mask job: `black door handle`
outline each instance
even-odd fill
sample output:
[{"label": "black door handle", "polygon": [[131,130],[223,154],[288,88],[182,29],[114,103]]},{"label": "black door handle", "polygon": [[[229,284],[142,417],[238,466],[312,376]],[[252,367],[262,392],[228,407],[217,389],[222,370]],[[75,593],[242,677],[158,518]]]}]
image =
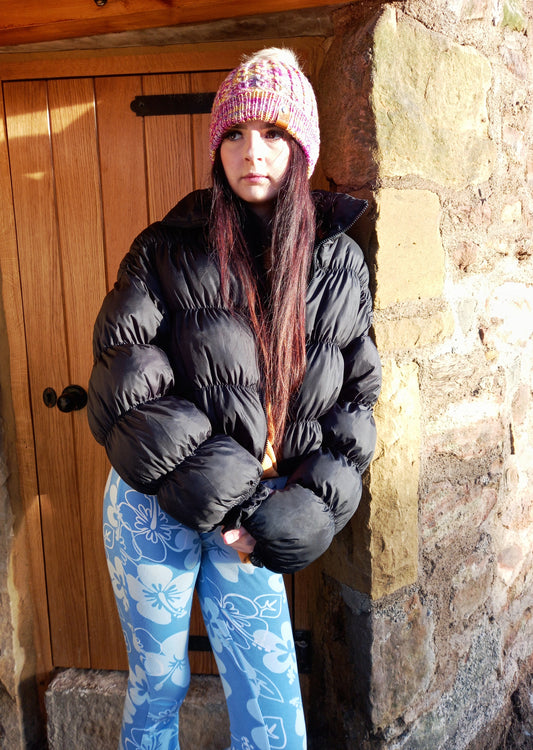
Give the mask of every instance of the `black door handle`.
[{"label": "black door handle", "polygon": [[57,407],[62,412],[69,412],[82,409],[86,406],[87,400],[87,393],[83,387],[76,385],[68,385],[57,399]]}]

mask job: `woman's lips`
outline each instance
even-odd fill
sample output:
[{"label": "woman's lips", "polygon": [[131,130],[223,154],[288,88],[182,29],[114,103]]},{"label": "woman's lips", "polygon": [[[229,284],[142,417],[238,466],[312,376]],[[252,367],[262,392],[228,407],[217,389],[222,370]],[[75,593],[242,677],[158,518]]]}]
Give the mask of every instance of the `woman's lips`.
[{"label": "woman's lips", "polygon": [[249,173],[251,174],[244,175],[242,179],[246,181],[247,182],[254,184],[259,184],[265,181],[268,178],[264,175],[263,175],[255,173]]}]

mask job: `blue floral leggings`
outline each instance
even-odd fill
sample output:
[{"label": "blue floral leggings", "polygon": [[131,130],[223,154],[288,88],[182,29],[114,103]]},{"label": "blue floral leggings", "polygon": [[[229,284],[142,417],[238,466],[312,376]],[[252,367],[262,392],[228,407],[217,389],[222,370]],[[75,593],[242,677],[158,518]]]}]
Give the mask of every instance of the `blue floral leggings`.
[{"label": "blue floral leggings", "polygon": [[224,544],[219,530],[200,534],[177,522],[161,510],[155,497],[132,490],[112,469],[107,483],[104,501],[104,540],[109,569],[124,633],[129,658],[129,680],[124,710],[120,750],[179,750],[178,731],[178,711],[189,687],[190,671],[187,655],[188,635],[193,591],[196,586],[205,623],[221,677],[230,716],[231,750],[306,750],[306,734],[289,611],[282,577],[266,569],[241,562],[236,551]]}]

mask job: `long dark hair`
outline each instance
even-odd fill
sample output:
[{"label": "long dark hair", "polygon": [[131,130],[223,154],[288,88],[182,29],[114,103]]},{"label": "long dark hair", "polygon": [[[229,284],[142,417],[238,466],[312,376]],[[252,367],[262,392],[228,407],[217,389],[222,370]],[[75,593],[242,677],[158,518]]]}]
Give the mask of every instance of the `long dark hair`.
[{"label": "long dark hair", "polygon": [[230,276],[235,276],[244,294],[244,313],[248,315],[257,338],[265,392],[265,401],[269,410],[270,426],[274,428],[274,435],[270,435],[275,450],[281,446],[291,397],[301,384],[305,373],[306,358],[305,345],[305,297],[315,235],[315,212],[307,177],[307,161],[299,144],[289,137],[290,154],[288,169],[277,197],[271,224],[271,266],[268,272],[268,293],[262,302],[258,289],[257,273],[243,234],[245,211],[244,202],[233,192],[224,173],[219,150],[216,155],[212,171],[213,187],[210,232],[210,245],[217,255],[220,270],[223,299],[232,309],[234,304],[230,298]]}]

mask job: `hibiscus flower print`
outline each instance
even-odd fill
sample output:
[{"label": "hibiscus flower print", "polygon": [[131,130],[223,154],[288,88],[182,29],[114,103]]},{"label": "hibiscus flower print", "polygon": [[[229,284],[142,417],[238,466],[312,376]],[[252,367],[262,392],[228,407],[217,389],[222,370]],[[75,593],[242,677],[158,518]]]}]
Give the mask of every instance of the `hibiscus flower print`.
[{"label": "hibiscus flower print", "polygon": [[131,544],[136,554],[136,559],[144,558],[157,562],[164,562],[167,558],[169,551],[179,552],[187,548],[191,548],[189,553],[185,559],[185,566],[191,570],[198,562],[200,555],[200,542],[198,534],[178,523],[162,510],[155,496],[147,495],[141,495],[133,491],[126,491],[125,500],[119,506],[124,531],[131,533]]},{"label": "hibiscus flower print", "polygon": [[258,613],[261,619],[277,619],[280,615],[283,600],[281,595],[275,594],[264,594],[266,595],[261,595],[255,598],[255,603],[258,608]]},{"label": "hibiscus flower print", "polygon": [[295,729],[296,735],[304,737],[306,729],[304,713],[301,698],[294,698],[290,700],[290,705],[294,706],[296,710]]},{"label": "hibiscus flower print", "polygon": [[130,670],[127,694],[126,695],[123,719],[124,723],[133,723],[136,706],[140,706],[148,700],[149,696],[149,690],[148,685],[144,671],[136,664],[135,668]]},{"label": "hibiscus flower print", "polygon": [[112,585],[119,609],[122,608],[123,612],[128,612],[129,608],[129,601],[126,586],[126,575],[122,561],[119,557],[115,557],[113,562],[108,559],[107,563]]},{"label": "hibiscus flower print", "polygon": [[166,729],[161,729],[156,725],[142,729],[133,729],[131,733],[131,738],[126,739],[124,745],[124,750],[166,750],[172,747],[178,747],[178,727],[173,727]]},{"label": "hibiscus flower print", "polygon": [[169,624],[172,620],[182,618],[188,615],[194,588],[195,576],[194,572],[188,572],[175,576],[171,568],[158,564],[143,564],[138,566],[136,577],[130,574],[127,575],[128,587],[130,595],[137,603],[137,611],[148,620],[161,624]]},{"label": "hibiscus flower print", "polygon": [[282,717],[270,716],[265,716],[264,719],[265,724],[269,741],[269,748],[272,750],[281,750],[287,748],[287,739]]},{"label": "hibiscus flower print", "polygon": [[279,618],[283,600],[282,594],[272,593],[258,596],[253,599],[236,593],[230,593],[224,596],[215,584],[211,582],[211,591],[217,598],[206,597],[204,601],[204,619],[211,630],[215,644],[215,650],[221,650],[224,640],[231,640],[234,648],[247,650],[254,641],[254,634],[259,627],[264,627],[264,620]]},{"label": "hibiscus flower print", "polygon": [[118,475],[112,470],[108,477],[106,488],[106,495],[108,499],[104,520],[103,528],[104,542],[106,548],[111,550],[116,542],[120,541],[120,515],[117,504],[118,487],[117,486],[119,479]]},{"label": "hibiscus flower print", "polygon": [[294,652],[292,630],[289,623],[283,623],[281,630],[281,638],[267,630],[259,630],[254,633],[254,640],[257,645],[264,649],[265,653],[263,660],[264,665],[272,672],[277,674],[286,672],[291,685],[297,674],[297,667]]},{"label": "hibiscus flower print", "polygon": [[187,654],[188,631],[184,630],[169,637],[160,644],[160,651],[156,653],[149,652],[144,655],[144,666],[147,673],[151,678],[156,677],[161,679],[155,681],[155,689],[160,691],[169,680],[173,685],[184,687],[189,683],[190,673]]}]

